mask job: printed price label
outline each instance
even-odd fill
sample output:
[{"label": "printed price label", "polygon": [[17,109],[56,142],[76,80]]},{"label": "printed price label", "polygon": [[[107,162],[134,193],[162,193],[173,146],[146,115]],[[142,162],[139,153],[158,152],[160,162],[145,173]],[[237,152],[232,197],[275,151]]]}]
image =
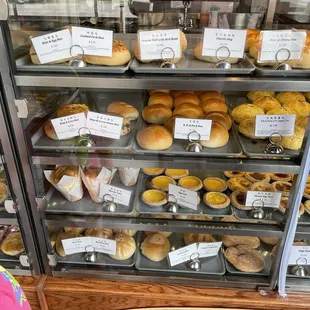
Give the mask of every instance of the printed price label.
[{"label": "printed price label", "polygon": [[244,30],[217,29],[212,28],[205,28],[204,31],[203,43],[202,56],[217,56],[221,58],[228,57],[243,58],[244,52],[244,48],[246,37],[246,31]]},{"label": "printed price label", "polygon": [[180,29],[172,29],[170,30],[162,30],[144,31],[140,31],[138,36],[140,47],[141,60],[158,60],[163,58],[166,59],[177,58],[181,57],[180,38]]},{"label": "printed price label", "polygon": [[210,257],[219,255],[218,254],[218,252],[222,245],[222,242],[216,242],[210,243],[200,242],[202,243],[197,243],[198,246],[197,251],[199,254],[199,258]]},{"label": "printed price label", "polygon": [[89,238],[87,237],[82,237],[80,238],[74,238],[63,240],[62,241],[63,248],[66,255],[70,255],[72,254],[86,252],[85,247],[89,245]]},{"label": "printed price label", "polygon": [[102,199],[104,195],[110,195],[114,198],[114,202],[115,202],[122,205],[129,206],[131,195],[131,191],[125,190],[118,187],[115,187],[107,184],[101,183],[100,188],[99,197]]},{"label": "printed price label", "polygon": [[91,241],[93,248],[94,246],[95,252],[106,253],[104,254],[115,255],[116,253],[116,242],[117,241],[108,239],[93,237],[88,237],[92,240]]},{"label": "printed price label", "polygon": [[278,209],[280,204],[282,193],[277,192],[273,192],[253,191],[247,191],[246,200],[245,206],[250,206],[257,206]]},{"label": "printed price label", "polygon": [[304,44],[306,36],[306,32],[304,31],[281,30],[281,31],[261,31],[262,41],[261,50],[259,54],[258,62],[271,61],[276,61],[278,57],[278,61],[284,61],[290,59],[290,60],[294,59],[299,60],[301,57]]},{"label": "printed price label", "polygon": [[182,263],[185,262],[189,261],[191,256],[192,255],[197,252],[197,244],[195,243],[190,245],[189,245],[176,250],[168,253],[168,259],[171,267]]},{"label": "printed price label", "polygon": [[72,27],[72,38],[73,54],[80,54],[100,56],[105,56],[112,57],[113,31],[107,30],[102,30],[90,28],[76,27]]},{"label": "printed price label", "polygon": [[79,114],[75,114],[68,116],[52,119],[51,121],[55,131],[58,138],[59,139],[66,139],[78,136],[80,135],[80,132],[79,132],[81,128],[86,127],[86,118],[84,113],[77,113]]},{"label": "printed price label", "polygon": [[92,112],[89,111],[87,114],[87,124],[86,126],[90,131],[92,135],[100,136],[115,139],[119,139],[122,127],[123,122],[123,118],[109,115]]},{"label": "printed price label", "polygon": [[179,139],[188,139],[191,132],[196,131],[200,136],[200,140],[209,140],[210,136],[212,121],[210,120],[196,119],[176,118],[175,123],[174,138]]},{"label": "printed price label", "polygon": [[[184,9],[184,6],[183,1],[171,1],[171,8],[180,8]],[[190,8],[191,8],[191,1],[187,7]]]},{"label": "printed price label", "polygon": [[288,265],[310,265],[310,246],[292,246],[291,252],[290,253]]},{"label": "printed price label", "polygon": [[295,122],[296,116],[295,114],[292,114],[288,115],[257,115],[256,117],[255,132],[255,136],[266,136],[268,137],[274,133],[278,133],[282,135],[283,136],[292,136],[294,133]]},{"label": "printed price label", "polygon": [[[169,184],[169,195],[174,195],[178,205],[195,210],[197,210],[197,193],[188,189],[171,184]],[[170,201],[173,201],[173,198],[169,198]]]},{"label": "printed price label", "polygon": [[34,47],[41,64],[43,64],[71,57],[70,50],[72,43],[70,31],[67,29],[63,30],[36,37],[31,38],[32,43]]}]

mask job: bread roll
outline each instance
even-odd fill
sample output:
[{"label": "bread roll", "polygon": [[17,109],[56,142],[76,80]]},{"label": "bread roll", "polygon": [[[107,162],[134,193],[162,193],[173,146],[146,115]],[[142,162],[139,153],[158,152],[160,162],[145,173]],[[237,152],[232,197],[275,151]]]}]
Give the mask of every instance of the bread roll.
[{"label": "bread roll", "polygon": [[88,236],[101,238],[108,239],[112,238],[113,234],[113,233],[112,229],[96,228],[92,229],[87,229],[85,232],[85,236]]},{"label": "bread roll", "polygon": [[112,258],[116,260],[126,260],[133,256],[136,250],[136,244],[135,240],[131,237],[120,234],[116,234],[113,238],[116,242],[116,254],[114,255],[108,255]]},{"label": "bread roll", "polygon": [[253,100],[253,104],[259,107],[259,108],[263,109],[264,113],[266,113],[271,110],[276,108],[280,108],[281,106],[281,105],[276,98],[272,97],[262,97],[258,99],[254,101]]},{"label": "bread roll", "polygon": [[[36,52],[33,45],[31,45],[29,52],[30,57],[33,64],[39,65],[41,64]],[[69,57],[67,58],[61,59],[46,63],[44,64],[59,64],[67,62],[71,60],[72,58],[73,57]]]},{"label": "bread roll", "polygon": [[186,50],[187,46],[187,41],[186,36],[181,30],[180,33],[180,38],[181,50],[184,51]]},{"label": "bread roll", "polygon": [[170,90],[166,89],[149,89],[148,92],[150,96],[158,92],[165,93],[169,94],[170,92]]},{"label": "bread roll", "polygon": [[137,109],[131,105],[126,103],[127,102],[113,102],[108,106],[107,111],[109,113],[114,113],[128,119],[130,121],[136,120],[139,116],[139,113]]},{"label": "bread roll", "polygon": [[275,92],[273,91],[251,91],[247,93],[247,98],[251,101],[253,102],[254,101],[262,97],[275,97]]},{"label": "bread roll", "polygon": [[159,233],[154,233],[156,234],[151,234],[145,238],[145,239],[142,243],[140,249],[141,247],[142,254],[152,261],[157,262],[161,261],[166,258],[170,250],[170,243],[168,239],[166,237]]},{"label": "bread roll", "polygon": [[229,139],[229,134],[227,128],[226,128],[218,123],[212,122],[211,132],[210,135],[210,139],[208,140],[201,140],[200,142],[203,147],[211,148],[215,148],[222,147],[226,145]]},{"label": "bread roll", "polygon": [[83,234],[86,230],[86,228],[82,227],[64,227],[64,231],[67,232],[72,232],[80,234]]},{"label": "bread roll", "polygon": [[182,94],[188,93],[189,94],[195,94],[193,90],[172,90],[171,89],[170,94],[174,99],[178,96]]},{"label": "bread roll", "polygon": [[138,133],[136,138],[139,145],[142,149],[149,150],[163,150],[167,149],[172,145],[173,141],[173,139],[171,134],[165,127],[157,125],[151,125],[140,130]]},{"label": "bread roll", "polygon": [[145,121],[151,124],[164,124],[172,115],[172,111],[166,106],[162,104],[154,104],[144,108],[142,112],[142,116]]},{"label": "bread roll", "polygon": [[225,96],[220,93],[216,91],[203,91],[203,92],[199,94],[199,97],[201,101],[202,102],[209,99],[218,99],[223,101],[224,103],[225,101]]},{"label": "bread roll", "polygon": [[308,117],[310,113],[310,104],[306,101],[289,101],[291,102],[284,103],[283,106],[285,108],[293,110],[295,113],[297,115],[301,117]]},{"label": "bread roll", "polygon": [[158,104],[162,104],[166,106],[171,109],[173,108],[173,99],[170,95],[166,93],[157,92],[150,96],[148,103],[149,107],[151,105]]},{"label": "bread roll", "polygon": [[198,119],[203,117],[203,111],[200,106],[190,103],[184,103],[180,105],[173,111],[173,115],[180,115],[185,117],[188,118]]},{"label": "bread roll", "polygon": [[265,114],[263,110],[263,109],[260,108],[253,104],[242,104],[233,109],[231,115],[236,123],[240,123],[243,120],[249,118],[253,118],[257,115],[263,115]]},{"label": "bread roll", "polygon": [[113,232],[116,234],[120,234],[131,237],[136,236],[134,235],[138,232],[135,230],[131,230],[117,229],[113,229]]},{"label": "bread roll", "polygon": [[64,232],[60,234],[57,238],[55,248],[56,246],[56,252],[57,252],[59,256],[65,257],[66,255],[61,241],[63,240],[75,238],[83,237],[82,235],[73,231],[67,231],[69,232]]},{"label": "bread roll", "polygon": [[255,135],[255,129],[256,119],[254,118],[249,118],[242,120],[238,127],[238,131],[243,135],[246,137],[253,139],[266,139],[266,137],[256,136]]},{"label": "bread roll", "polygon": [[49,120],[44,126],[44,130],[46,135],[51,139],[56,140],[68,140],[72,138],[66,139],[59,139],[55,131],[51,121]]},{"label": "bread roll", "polygon": [[20,254],[25,251],[24,247],[22,237],[20,232],[12,232],[5,238],[1,245],[1,251],[5,254],[11,256],[16,256]]},{"label": "bread roll", "polygon": [[112,55],[112,57],[104,56],[83,55],[83,60],[87,63],[97,65],[115,66],[119,66],[127,64],[130,60],[131,56],[130,52],[125,44],[120,40],[113,40]]},{"label": "bread roll", "polygon": [[201,108],[202,108],[204,113],[208,113],[210,112],[217,111],[227,113],[227,107],[226,103],[219,99],[213,98],[205,100],[201,103]]},{"label": "bread roll", "polygon": [[85,112],[86,112],[89,110],[87,105],[83,104],[66,104],[59,107],[56,112],[56,116],[58,117],[62,117],[80,113]]},{"label": "bread roll", "polygon": [[212,120],[214,122],[221,123],[219,124],[226,125],[224,126],[228,129],[226,130],[230,130],[232,125],[232,121],[230,117],[227,113],[217,111],[213,111],[208,113],[207,113],[204,118]]},{"label": "bread roll", "polygon": [[192,94],[191,94],[186,93],[178,95],[174,100],[174,104],[173,102],[174,108],[176,108],[182,104],[185,103],[189,103],[193,104],[198,105],[200,104],[200,100],[197,96]]},{"label": "bread roll", "polygon": [[299,92],[281,92],[276,95],[276,99],[282,104],[284,104],[293,101],[306,101],[306,100],[303,94]]},{"label": "bread roll", "polygon": [[174,115],[172,116],[165,122],[164,127],[167,128],[172,135],[173,137],[174,135],[175,123],[175,119],[178,118],[186,118],[186,116],[180,115]]},{"label": "bread roll", "polygon": [[198,242],[205,242],[209,243],[214,242],[216,241],[211,234],[207,234],[189,233],[185,233],[184,236],[184,241],[186,245],[192,244]]},{"label": "bread roll", "polygon": [[152,234],[157,233],[162,235],[167,238],[173,233],[171,232],[155,231],[145,231],[145,234],[148,236]]},{"label": "bread roll", "polygon": [[269,245],[277,245],[279,243],[280,239],[276,238],[268,237],[259,237],[262,242]]},{"label": "bread roll", "polygon": [[259,247],[260,243],[260,239],[257,237],[242,236],[232,235],[223,235],[222,238],[223,244],[227,247],[233,247],[239,245],[246,245],[252,248],[256,248]]},{"label": "bread roll", "polygon": [[305,133],[305,129],[295,125],[294,134],[293,136],[283,136],[282,139],[279,144],[284,148],[286,149],[295,150],[300,150],[301,146],[302,146],[303,138]]},{"label": "bread roll", "polygon": [[282,107],[271,109],[273,110],[269,110],[266,114],[269,115],[276,115],[280,114],[279,115],[283,114],[287,115],[288,114],[296,114],[292,109],[281,106]]},{"label": "bread roll", "polygon": [[[54,185],[58,184],[61,179],[64,175],[73,177],[77,177],[79,174],[79,167],[77,166],[58,166],[52,173],[50,177],[50,180],[53,185]],[[74,179],[73,184],[75,181]]]}]

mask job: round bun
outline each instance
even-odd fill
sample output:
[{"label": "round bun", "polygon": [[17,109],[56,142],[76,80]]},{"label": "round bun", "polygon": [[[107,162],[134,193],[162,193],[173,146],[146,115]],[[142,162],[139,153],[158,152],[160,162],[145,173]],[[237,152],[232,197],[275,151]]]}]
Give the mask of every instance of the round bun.
[{"label": "round bun", "polygon": [[301,127],[297,126],[295,126],[293,136],[283,136],[282,139],[279,144],[284,148],[287,149],[294,150],[298,150],[301,148],[305,132],[305,129]]},{"label": "round bun", "polygon": [[[45,124],[44,128],[45,134],[51,139],[56,140],[60,140],[57,135],[55,131],[51,121],[50,120]],[[63,139],[61,140],[65,140],[67,139]]]},{"label": "round bun", "polygon": [[225,96],[220,93],[216,91],[203,91],[203,92],[199,94],[199,97],[201,101],[202,102],[209,99],[218,99],[223,101],[224,103],[225,101]]},{"label": "round bun", "polygon": [[158,104],[162,104],[166,106],[171,109],[173,108],[173,99],[169,94],[162,92],[157,92],[150,96],[148,103],[149,107],[151,105]]},{"label": "round bun", "polygon": [[139,145],[142,149],[149,150],[163,150],[167,149],[172,145],[173,141],[173,139],[171,134],[165,127],[157,125],[151,125],[140,130],[138,133],[136,138]]},{"label": "round bun", "polygon": [[[41,63],[38,57],[33,45],[30,48],[29,53],[31,60],[33,64],[40,65]],[[44,64],[59,64],[67,62],[71,60],[72,58],[73,57],[69,57],[67,58],[61,59],[46,63]]]},{"label": "round bun", "polygon": [[115,66],[119,66],[127,64],[130,60],[131,56],[130,52],[125,44],[120,40],[113,40],[112,55],[112,57],[104,56],[99,56],[85,55],[84,54],[83,59],[86,63],[98,65]]},{"label": "round bun", "polygon": [[306,101],[289,101],[291,102],[284,103],[283,106],[285,108],[293,110],[295,113],[297,115],[301,117],[308,117],[310,113],[310,104]]},{"label": "round bun", "polygon": [[67,232],[72,232],[80,234],[83,234],[86,230],[86,228],[80,227],[64,227],[64,231]]},{"label": "round bun", "polygon": [[130,122],[130,120],[116,113],[108,112],[107,115],[113,115],[111,116],[121,117],[123,120],[122,126],[121,130],[120,135],[123,136],[131,132],[132,130]]},{"label": "round bun", "polygon": [[11,256],[16,256],[20,254],[24,251],[24,247],[22,237],[20,232],[14,232],[7,235],[7,236],[4,240],[1,245],[1,251],[5,254]]},{"label": "round bun", "polygon": [[180,105],[173,111],[173,115],[179,115],[187,118],[191,118],[198,119],[203,117],[203,111],[200,106],[190,103],[184,103]]},{"label": "round bun", "polygon": [[89,178],[92,179],[98,178],[97,177],[101,171],[102,169],[98,167],[90,166],[92,167],[85,168],[83,171],[84,175]]},{"label": "round bun", "polygon": [[296,125],[305,129],[308,123],[308,121],[309,117],[305,117],[301,118],[298,118],[296,121]]},{"label": "round bun", "polygon": [[136,250],[136,245],[135,240],[131,237],[120,234],[116,234],[113,238],[116,242],[116,254],[114,255],[108,255],[112,258],[116,260],[126,260],[133,256]]},{"label": "round bun", "polygon": [[279,243],[279,239],[278,238],[266,237],[259,237],[262,242],[269,245],[277,245]]},{"label": "round bun", "polygon": [[217,111],[227,113],[227,107],[226,103],[219,99],[213,98],[205,100],[204,100],[201,105],[202,108],[205,114],[210,112]]},{"label": "round bun", "polygon": [[207,113],[204,118],[212,120],[214,122],[216,122],[226,126],[227,130],[230,130],[232,125],[232,121],[230,117],[227,113],[218,111],[214,111]]},{"label": "round bun", "polygon": [[155,231],[145,231],[145,234],[148,236],[155,233],[158,233],[162,235],[167,238],[173,233],[171,232]]},{"label": "round bun", "polygon": [[66,255],[61,241],[64,240],[74,238],[83,237],[82,235],[73,231],[67,231],[69,232],[64,232],[60,234],[57,238],[55,246],[56,248],[56,252],[57,252],[59,256],[65,257]]},{"label": "round bun", "polygon": [[74,177],[78,177],[79,173],[79,167],[77,166],[73,166],[73,165],[71,166],[59,166],[54,170],[53,171],[50,177],[50,180],[53,185],[54,185],[58,184],[61,179],[64,175]]},{"label": "round bun", "polygon": [[121,234],[127,236],[132,237],[138,232],[135,230],[131,230],[117,229],[113,229],[113,232],[116,234]]},{"label": "round bun", "polygon": [[246,245],[252,248],[257,248],[260,244],[260,239],[257,237],[256,236],[252,237],[246,236],[228,235],[223,235],[222,238],[223,244],[227,247],[233,247],[239,245]]},{"label": "round bun", "polygon": [[238,127],[238,131],[243,135],[246,137],[253,139],[265,139],[266,137],[255,136],[255,125],[256,121],[255,118],[248,118],[241,121]]},{"label": "round bun", "polygon": [[126,103],[127,102],[113,102],[108,106],[107,111],[109,113],[115,113],[123,117],[128,119],[130,121],[136,120],[139,116],[139,113],[137,109],[131,105]]},{"label": "round bun", "polygon": [[184,241],[186,245],[187,245],[199,242],[204,242],[211,243],[216,241],[211,234],[205,234],[189,233],[185,233],[184,236]]},{"label": "round bun", "polygon": [[189,103],[193,104],[198,105],[200,104],[200,100],[196,95],[187,93],[185,93],[178,95],[174,100],[174,104],[173,102],[174,108],[176,108],[182,104],[185,103]]},{"label": "round bun", "polygon": [[169,94],[170,92],[170,90],[164,89],[149,89],[148,92],[150,96],[158,92],[162,93],[166,93]]},{"label": "round bun", "polygon": [[166,258],[170,250],[170,243],[168,239],[166,237],[159,233],[155,233],[148,236],[147,236],[143,242],[142,241],[141,248],[142,254],[152,261],[157,262],[161,261]]},{"label": "round bun", "polygon": [[211,131],[210,135],[210,139],[208,140],[201,140],[200,142],[203,147],[211,148],[215,148],[222,147],[226,145],[229,139],[229,134],[227,128],[226,128],[220,124],[213,122],[212,123]]},{"label": "round bun", "polygon": [[181,30],[180,33],[180,38],[181,50],[184,51],[186,50],[187,46],[187,41],[186,36]]},{"label": "round bun", "polygon": [[174,99],[178,96],[182,94],[188,93],[189,94],[195,94],[193,90],[172,90],[171,89],[170,94]]},{"label": "round bun", "polygon": [[270,115],[276,115],[287,114],[285,115],[290,114],[296,114],[292,109],[281,106],[281,107],[270,110],[265,114]]},{"label": "round bun", "polygon": [[172,135],[173,137],[174,135],[175,123],[175,119],[178,118],[186,118],[185,116],[181,115],[174,115],[172,116],[165,122],[164,127],[167,128]]},{"label": "round bun", "polygon": [[151,124],[164,124],[172,115],[172,111],[168,107],[163,104],[152,104],[154,105],[147,106],[143,109],[142,114],[143,119],[147,122]]},{"label": "round bun", "polygon": [[271,91],[251,91],[247,93],[247,98],[251,101],[253,102],[254,101],[262,97],[275,97],[275,92]]},{"label": "round bun", "polygon": [[96,237],[101,238],[108,239],[112,238],[113,234],[113,233],[112,229],[96,228],[92,228],[94,229],[88,229],[86,230],[84,235],[87,236]]},{"label": "round bun", "polygon": [[281,106],[281,105],[276,98],[272,97],[261,97],[253,102],[253,104],[257,106],[262,109],[263,109],[264,113],[266,113],[271,110],[276,108],[280,108]]},{"label": "round bun", "polygon": [[240,123],[243,120],[249,118],[253,118],[257,115],[263,115],[265,114],[263,110],[263,109],[260,108],[253,104],[242,104],[233,109],[231,115],[236,123]]},{"label": "round bun", "polygon": [[284,104],[293,101],[306,101],[306,100],[303,94],[299,92],[281,92],[276,95],[276,99],[282,104]]},{"label": "round bun", "polygon": [[62,117],[71,115],[79,113],[86,112],[89,110],[87,105],[83,104],[67,104],[63,105],[57,109],[56,114],[57,117]]}]

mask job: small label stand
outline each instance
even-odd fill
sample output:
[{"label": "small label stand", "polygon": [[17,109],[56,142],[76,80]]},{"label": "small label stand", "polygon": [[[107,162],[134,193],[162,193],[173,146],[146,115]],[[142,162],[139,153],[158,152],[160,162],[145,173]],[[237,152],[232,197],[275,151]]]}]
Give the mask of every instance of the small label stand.
[{"label": "small label stand", "polygon": [[114,197],[113,197],[109,194],[107,194],[103,196],[103,201],[104,199],[103,205],[103,209],[105,212],[109,212],[114,213],[116,210],[118,206],[118,204],[114,202]]},{"label": "small label stand", "polygon": [[296,265],[291,268],[291,273],[295,275],[300,277],[304,277],[308,275],[308,271],[307,270],[304,266],[305,265],[307,265],[307,259],[301,257],[296,260]]},{"label": "small label stand", "polygon": [[191,270],[196,271],[200,271],[201,267],[201,263],[199,259],[199,253],[194,253],[190,256],[190,260],[187,262],[186,263],[186,267]]},{"label": "small label stand", "polygon": [[[174,61],[175,53],[173,49],[169,47],[164,48],[161,52],[161,56],[162,62],[160,66],[162,68],[166,68],[175,69],[176,67],[175,63],[172,61]],[[169,57],[169,59],[165,59],[163,54],[164,54],[165,49],[166,50],[168,50],[172,51],[173,55],[174,56],[170,59]]]},{"label": "small label stand", "polygon": [[[193,131],[189,133],[188,136],[189,143],[184,147],[186,151],[191,152],[197,152],[197,153],[202,151],[202,147],[199,141],[200,141],[200,135],[197,131]],[[198,138],[194,138],[195,134]]]},{"label": "small label stand", "polygon": [[[177,200],[175,196],[173,194],[169,194],[168,197],[168,202],[167,204],[163,206],[162,210],[165,212],[170,213],[176,213],[178,212],[180,208],[178,204],[177,205]],[[173,201],[169,201],[169,196],[172,200]]]},{"label": "small label stand", "polygon": [[[278,143],[280,143],[282,139],[282,135],[280,133],[274,132],[276,133],[272,133],[269,137],[269,142],[265,148],[263,150],[265,154],[283,154],[284,150],[282,146]],[[274,137],[278,137],[279,141],[277,142],[275,142],[271,139]]]},{"label": "small label stand", "polygon": [[[230,63],[226,61],[230,56],[231,53],[229,48],[225,46],[221,46],[223,47],[219,47],[216,51],[216,57],[218,60],[218,61],[214,66],[214,68],[229,69],[231,69],[231,65]],[[227,57],[225,57],[221,58],[218,54],[221,49],[223,49],[227,50],[228,54]]]},{"label": "small label stand", "polygon": [[[275,70],[287,71],[292,70],[292,69],[290,65],[286,63],[290,58],[291,57],[291,53],[289,49],[285,48],[279,49],[275,56],[276,60],[278,64],[273,67],[272,69]],[[279,53],[285,51],[288,53],[288,57],[287,58],[283,60],[279,60]]]},{"label": "small label stand", "polygon": [[95,248],[91,245],[89,245],[85,247],[85,253],[83,257],[86,262],[93,263],[97,260],[97,253],[95,252]]},{"label": "small label stand", "polygon": [[[87,65],[83,60],[84,51],[82,47],[79,45],[72,45],[70,49],[70,53],[73,58],[74,59],[70,60],[69,65],[71,67],[76,67],[80,68],[88,66]],[[81,51],[81,53],[74,54],[73,51],[74,47],[75,48],[78,47]]]},{"label": "small label stand", "polygon": [[[264,207],[264,201],[260,199],[256,199],[258,200],[253,201],[252,206],[253,209],[252,210],[248,212],[249,217],[254,218],[252,219],[257,219],[261,220],[266,218],[266,216],[265,212],[262,208]],[[259,202],[259,204],[256,204],[256,202]]]},{"label": "small label stand", "polygon": [[[81,127],[79,130],[79,137],[78,137],[76,142],[76,146],[80,147],[84,147],[87,148],[95,146],[96,143],[94,141],[90,136],[91,134],[90,130],[86,127]],[[86,131],[84,132],[86,133],[82,133],[82,130]]]}]

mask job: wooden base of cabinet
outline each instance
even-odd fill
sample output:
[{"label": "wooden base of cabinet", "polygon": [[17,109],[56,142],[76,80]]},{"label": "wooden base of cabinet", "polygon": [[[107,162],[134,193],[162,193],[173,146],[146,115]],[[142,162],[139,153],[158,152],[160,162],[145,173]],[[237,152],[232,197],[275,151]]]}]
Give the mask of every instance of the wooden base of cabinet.
[{"label": "wooden base of cabinet", "polygon": [[40,276],[14,276],[14,278],[18,281],[26,296],[31,306],[32,310],[39,310],[41,309],[38,297],[37,290],[38,285],[40,280]]}]

